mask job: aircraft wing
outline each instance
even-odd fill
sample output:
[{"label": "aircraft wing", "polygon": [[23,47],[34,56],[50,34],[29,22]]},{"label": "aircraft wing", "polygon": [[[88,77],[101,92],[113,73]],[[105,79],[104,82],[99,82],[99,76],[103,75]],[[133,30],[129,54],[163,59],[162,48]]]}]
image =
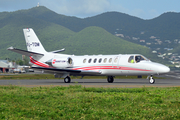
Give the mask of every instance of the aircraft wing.
[{"label": "aircraft wing", "polygon": [[84,75],[92,74],[90,75],[94,74],[98,74],[97,75],[102,73],[98,71],[83,70],[79,70],[65,69],[51,68],[36,67],[32,67],[32,69],[41,70],[51,73],[55,73],[53,72],[58,73],[65,73],[80,74],[84,74],[82,75],[86,74]]},{"label": "aircraft wing", "polygon": [[9,50],[20,54],[25,55],[29,57],[33,55],[42,56],[44,56],[44,54],[37,53],[24,50],[19,49],[12,47],[8,47],[10,48],[6,48]]}]

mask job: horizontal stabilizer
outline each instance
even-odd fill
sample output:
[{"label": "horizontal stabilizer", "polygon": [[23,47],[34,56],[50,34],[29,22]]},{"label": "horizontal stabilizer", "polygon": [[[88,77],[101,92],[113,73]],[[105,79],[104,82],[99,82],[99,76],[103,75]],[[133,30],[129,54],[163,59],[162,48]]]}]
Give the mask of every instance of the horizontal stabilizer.
[{"label": "horizontal stabilizer", "polygon": [[41,57],[45,55],[44,54],[36,53],[37,52],[32,52],[28,51],[15,48],[11,47],[7,48],[8,50],[21,54],[29,57],[34,55],[41,56]]},{"label": "horizontal stabilizer", "polygon": [[65,50],[65,48],[62,48],[64,49],[53,51],[50,52],[55,53],[66,51]]}]

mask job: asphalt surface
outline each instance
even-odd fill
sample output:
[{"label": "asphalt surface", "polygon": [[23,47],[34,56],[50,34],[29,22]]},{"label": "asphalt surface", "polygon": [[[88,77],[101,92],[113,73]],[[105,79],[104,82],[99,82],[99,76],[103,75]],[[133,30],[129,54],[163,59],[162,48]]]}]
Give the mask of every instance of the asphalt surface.
[{"label": "asphalt surface", "polygon": [[35,80],[0,80],[0,85],[14,85],[27,87],[31,87],[48,86],[46,87],[53,86],[62,86],[77,85],[81,85],[87,87],[125,87],[129,88],[138,87],[180,87],[180,71],[172,71],[166,75],[160,76],[166,79],[156,79],[155,83],[150,85],[149,80],[145,79],[140,79],[142,78],[136,79],[120,79],[114,78],[114,82],[112,83],[108,83],[106,79],[73,79],[72,78],[71,83],[64,83],[64,80],[62,79],[53,79]]},{"label": "asphalt surface", "polygon": [[154,84],[150,84],[148,79],[115,79],[113,83],[108,83],[106,79],[73,79],[72,78],[71,83],[64,83],[64,80],[62,79],[54,79],[32,80],[0,80],[0,85],[16,85],[20,86],[29,87],[50,86],[62,86],[77,85],[81,85],[87,87],[125,87],[129,88],[140,87],[178,87],[176,86],[180,87],[180,79],[167,78],[169,79],[156,79],[156,81]]}]

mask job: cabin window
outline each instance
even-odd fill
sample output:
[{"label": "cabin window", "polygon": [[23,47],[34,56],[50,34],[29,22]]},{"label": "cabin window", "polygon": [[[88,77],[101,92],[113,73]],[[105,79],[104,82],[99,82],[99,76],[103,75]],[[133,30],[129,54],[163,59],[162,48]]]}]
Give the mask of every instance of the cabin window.
[{"label": "cabin window", "polygon": [[86,59],[85,60],[84,58],[83,63],[86,63]]},{"label": "cabin window", "polygon": [[118,58],[117,56],[114,60],[114,63],[117,63],[118,59]]},{"label": "cabin window", "polygon": [[101,57],[99,60],[99,63],[101,63],[102,59]]},{"label": "cabin window", "polygon": [[72,58],[68,58],[68,63],[71,64],[72,64],[73,61]]},{"label": "cabin window", "polygon": [[94,62],[95,64],[97,60],[97,59],[95,57]]},{"label": "cabin window", "polygon": [[130,63],[134,63],[134,56],[130,56],[128,62]]},{"label": "cabin window", "polygon": [[104,60],[104,63],[106,63],[107,59],[106,57]]},{"label": "cabin window", "polygon": [[93,59],[89,59],[88,63],[91,63],[91,60]]},{"label": "cabin window", "polygon": [[112,62],[112,58],[110,58],[109,61],[110,64]]}]

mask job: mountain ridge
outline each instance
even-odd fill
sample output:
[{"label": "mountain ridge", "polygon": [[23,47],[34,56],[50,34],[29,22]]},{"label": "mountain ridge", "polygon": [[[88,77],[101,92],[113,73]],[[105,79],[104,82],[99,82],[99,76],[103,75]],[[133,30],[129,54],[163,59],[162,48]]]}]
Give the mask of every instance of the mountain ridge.
[{"label": "mountain ridge", "polygon": [[146,32],[144,33],[146,34],[142,35],[141,34],[142,38],[147,39],[151,36],[157,36],[158,38],[165,39],[173,39],[180,38],[180,31],[178,27],[180,24],[179,17],[180,19],[180,13],[170,12],[168,12],[164,13],[157,17],[152,19],[146,20],[133,16],[128,15],[128,14],[117,12],[107,12],[90,17],[84,18],[78,18],[73,16],[67,16],[60,14],[54,12],[43,6],[39,7],[28,9],[32,12],[33,11],[37,13],[38,10],[45,11],[49,11],[44,13],[40,13],[36,15],[35,16],[40,19],[45,19],[49,22],[52,22],[58,24],[67,28],[75,32],[78,32],[87,27],[92,26],[96,26],[101,27],[105,29],[112,34],[115,34],[116,30],[117,29],[121,29],[120,33],[131,37],[135,37],[139,36],[142,31]]},{"label": "mountain ridge", "polygon": [[[62,15],[60,15],[44,7],[37,8],[32,8],[28,10],[21,10],[13,12],[8,13],[0,13],[0,22],[3,24],[0,24],[0,42],[1,40],[0,51],[4,51],[0,58],[6,58],[11,57],[13,58],[21,56],[9,51],[5,51],[5,49],[11,46],[16,47],[20,49],[26,49],[26,46],[22,30],[24,28],[33,28],[39,38],[47,51],[52,51],[56,49],[60,49],[66,47],[66,51],[63,53],[72,54],[81,54],[79,55],[86,54],[117,54],[137,53],[142,54],[148,57],[153,57],[156,61],[160,61],[158,60],[155,55],[151,54],[151,51],[146,47],[141,46],[121,39],[115,36],[107,30],[101,26],[95,25],[97,24],[96,20],[103,25],[105,25],[108,23],[108,26],[111,27],[111,22],[106,22],[96,19],[96,17],[92,18],[87,18],[85,22],[82,22],[86,19],[81,19],[74,17],[69,17]],[[94,45],[91,44],[92,47],[85,51],[87,47],[81,47],[84,39],[92,40],[89,44],[97,42],[98,40],[102,42]],[[115,41],[109,44],[105,44],[109,40]],[[137,22],[141,22],[141,19],[136,18]],[[90,23],[91,19],[96,23]],[[79,31],[72,31],[74,29],[81,30]],[[129,20],[133,24],[134,20]],[[103,38],[106,42],[102,41]],[[125,50],[128,48],[130,51]],[[69,29],[69,28],[73,28],[73,29]],[[96,48],[92,48],[96,46]],[[67,25],[69,26],[68,29]],[[80,26],[77,28],[75,27]],[[93,26],[88,26],[91,25]]]}]

